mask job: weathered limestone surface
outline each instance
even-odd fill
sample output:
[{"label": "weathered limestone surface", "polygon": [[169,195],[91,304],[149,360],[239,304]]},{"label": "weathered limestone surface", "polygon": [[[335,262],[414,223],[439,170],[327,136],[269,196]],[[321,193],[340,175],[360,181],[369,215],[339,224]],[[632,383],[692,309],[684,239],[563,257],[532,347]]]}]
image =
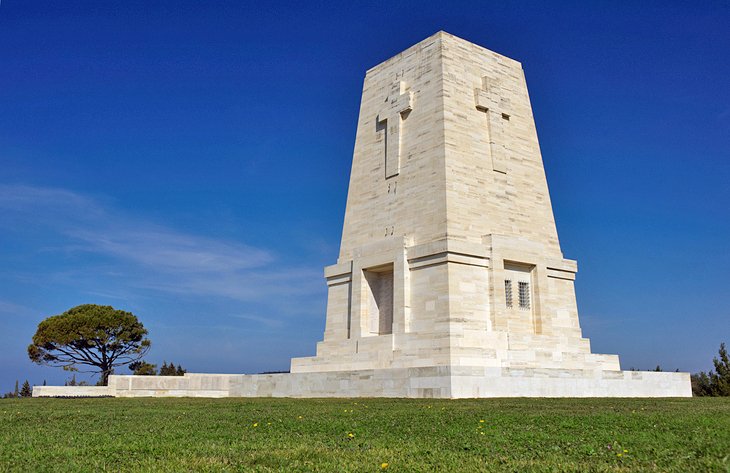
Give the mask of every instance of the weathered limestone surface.
[{"label": "weathered limestone surface", "polygon": [[433,397],[553,396],[691,396],[688,373],[621,372],[618,356],[591,353],[589,340],[581,335],[574,286],[578,263],[564,258],[560,246],[525,79],[520,63],[441,31],[366,72],[364,83],[339,258],[324,271],[329,291],[325,331],[315,356],[291,359],[291,374],[259,375],[216,375],[190,374],[180,378],[113,376],[109,385],[115,396],[281,396],[304,397],[357,396]]}]

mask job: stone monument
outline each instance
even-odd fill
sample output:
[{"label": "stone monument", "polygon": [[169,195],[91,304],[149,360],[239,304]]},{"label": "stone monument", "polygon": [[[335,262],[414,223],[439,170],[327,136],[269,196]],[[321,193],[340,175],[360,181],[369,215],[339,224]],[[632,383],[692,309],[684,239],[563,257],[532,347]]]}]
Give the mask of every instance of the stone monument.
[{"label": "stone monument", "polygon": [[180,378],[111,376],[110,395],[292,396],[303,397],[348,396],[435,397],[448,398],[510,396],[691,396],[688,373],[621,372],[618,356],[591,353],[589,340],[581,335],[574,286],[578,263],[565,258],[561,251],[523,70],[520,63],[441,31],[366,72],[364,83],[338,263],[325,268],[328,296],[325,333],[313,357],[291,359],[291,373],[263,375],[218,375],[190,374]]},{"label": "stone monument", "polygon": [[[440,32],[366,72],[364,84],[340,252],[337,264],[324,269],[329,289],[325,334],[315,357],[292,359],[291,373],[331,371],[443,367],[451,379],[450,385],[436,388],[438,396],[621,394],[625,395],[690,393],[687,375],[663,377],[667,382],[629,381],[641,376],[620,372],[618,356],[591,353],[589,340],[582,337],[574,292],[577,263],[562,256],[525,80],[520,63],[446,33]],[[615,379],[627,380],[626,386],[611,388]]]}]

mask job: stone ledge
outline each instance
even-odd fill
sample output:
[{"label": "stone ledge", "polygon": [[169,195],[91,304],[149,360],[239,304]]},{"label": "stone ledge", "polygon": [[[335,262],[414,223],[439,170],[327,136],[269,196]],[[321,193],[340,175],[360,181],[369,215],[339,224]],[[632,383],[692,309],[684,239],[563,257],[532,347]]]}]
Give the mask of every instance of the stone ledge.
[{"label": "stone ledge", "polygon": [[114,390],[107,386],[34,386],[32,394],[33,397],[102,397],[115,396]]},{"label": "stone ledge", "polygon": [[109,387],[79,387],[47,386],[34,388],[34,396],[67,396],[112,395],[118,397],[280,397],[306,398],[369,397],[432,398],[545,397],[691,397],[689,373],[548,369],[519,370],[495,367],[472,367],[426,366],[413,368],[251,375],[236,374],[224,375],[192,374],[177,378],[171,390],[170,377],[148,376],[111,376]]}]

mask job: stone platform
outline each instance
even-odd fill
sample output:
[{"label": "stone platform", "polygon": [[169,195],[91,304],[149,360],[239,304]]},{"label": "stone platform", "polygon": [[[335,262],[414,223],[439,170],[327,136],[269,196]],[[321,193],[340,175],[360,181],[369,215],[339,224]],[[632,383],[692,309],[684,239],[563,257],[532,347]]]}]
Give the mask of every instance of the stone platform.
[{"label": "stone platform", "polygon": [[530,369],[520,370],[508,368],[439,366],[414,368],[247,375],[223,374],[187,374],[181,377],[167,376],[111,376],[108,387],[35,386],[33,390],[33,397],[88,396],[140,397],[282,397],[305,398],[350,397],[437,398],[542,397],[691,397],[689,373],[624,371],[599,371],[544,369]]}]

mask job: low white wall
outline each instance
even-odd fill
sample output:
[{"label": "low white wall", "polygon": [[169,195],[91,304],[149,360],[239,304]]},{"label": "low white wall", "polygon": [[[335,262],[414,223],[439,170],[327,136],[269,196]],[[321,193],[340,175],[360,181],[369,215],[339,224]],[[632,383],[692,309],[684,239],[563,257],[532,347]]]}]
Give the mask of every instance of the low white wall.
[{"label": "low white wall", "polygon": [[627,397],[632,398],[671,397],[692,397],[690,373],[664,372],[558,370],[529,369],[523,370],[491,368],[465,368],[457,367],[452,369],[452,398],[519,397]]},{"label": "low white wall", "polygon": [[414,368],[255,375],[215,374],[187,374],[181,377],[139,376],[111,376],[109,388],[113,395],[120,397],[382,397],[430,398],[542,397],[692,397],[689,373],[614,371],[560,370],[553,369],[525,370],[476,367],[440,367]]},{"label": "low white wall", "polygon": [[115,394],[109,386],[34,386],[32,394],[33,397],[89,397],[114,396]]},{"label": "low white wall", "polygon": [[109,379],[109,386],[115,393],[116,397],[205,397],[209,398],[230,397],[231,387],[231,380],[243,377],[244,375],[187,373],[183,376],[146,376],[128,375],[124,376],[112,375]]}]

